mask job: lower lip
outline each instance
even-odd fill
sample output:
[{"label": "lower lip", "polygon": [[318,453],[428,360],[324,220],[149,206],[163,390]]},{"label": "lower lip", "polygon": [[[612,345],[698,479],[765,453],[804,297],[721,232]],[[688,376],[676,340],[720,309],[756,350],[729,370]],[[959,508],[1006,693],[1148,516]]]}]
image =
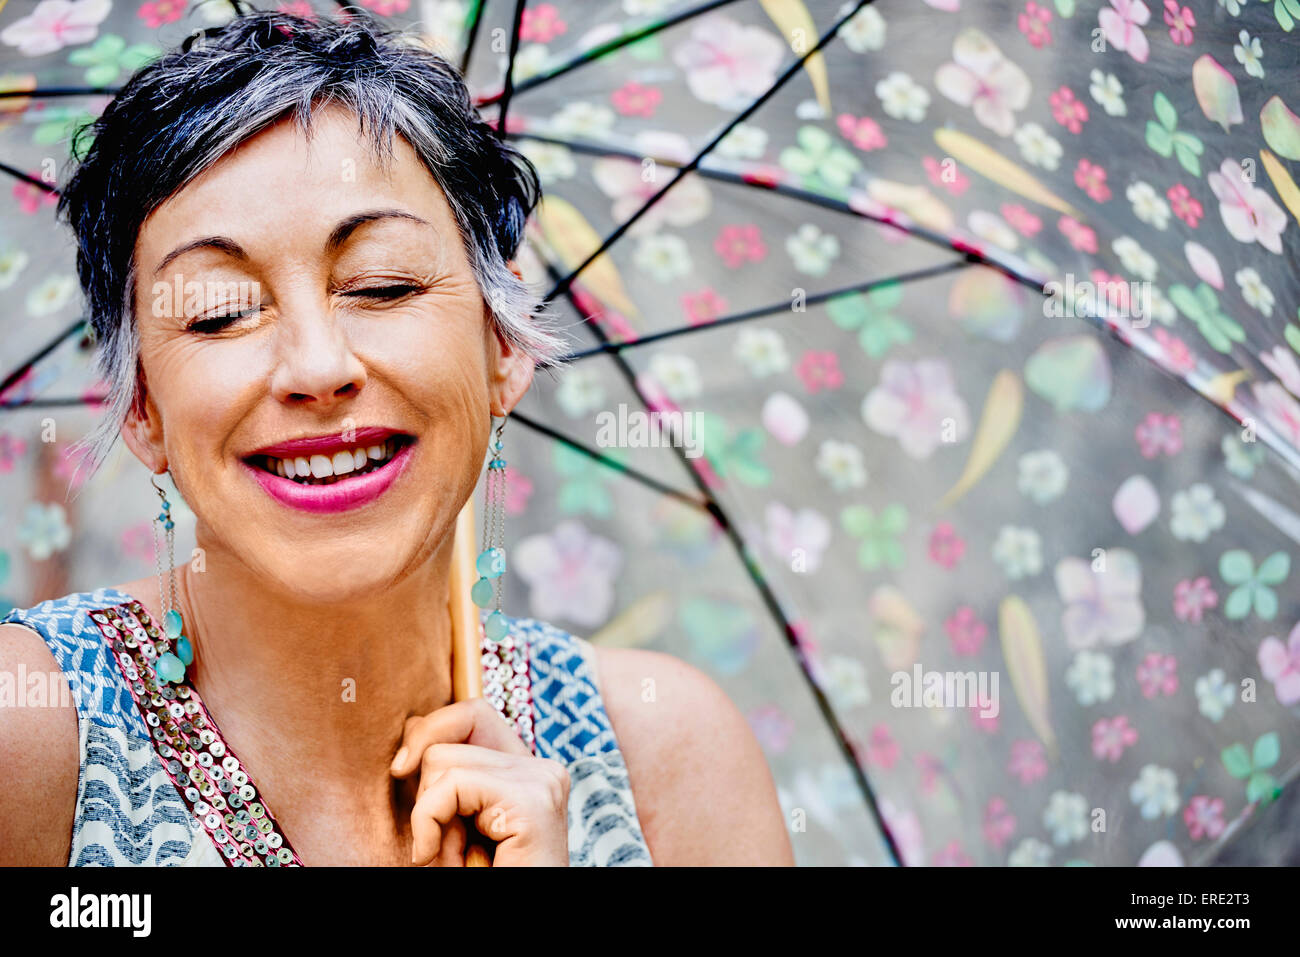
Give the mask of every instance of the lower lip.
[{"label": "lower lip", "polygon": [[413,443],[404,446],[382,467],[364,475],[345,479],[326,485],[304,485],[245,462],[241,463],[252,475],[266,493],[282,505],[313,513],[335,513],[354,509],[374,501],[389,488],[406,467],[414,447]]}]

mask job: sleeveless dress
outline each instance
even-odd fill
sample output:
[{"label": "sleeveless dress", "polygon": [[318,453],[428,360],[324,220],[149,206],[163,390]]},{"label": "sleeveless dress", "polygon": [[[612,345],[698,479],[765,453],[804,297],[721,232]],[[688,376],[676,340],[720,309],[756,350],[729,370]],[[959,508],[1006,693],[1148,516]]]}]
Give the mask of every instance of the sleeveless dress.
[{"label": "sleeveless dress", "polygon": [[[202,796],[189,783],[186,768],[200,780],[191,755],[182,755],[155,741],[160,719],[131,693],[143,690],[117,636],[158,634],[141,605],[129,594],[110,587],[48,600],[30,608],[11,610],[0,623],[19,623],[39,633],[68,681],[78,716],[80,767],[69,866],[221,866],[250,862],[234,852],[237,841],[252,858],[241,834],[245,828],[267,864],[298,863],[287,844],[281,847],[279,833],[231,751],[214,771],[212,755],[198,752],[208,772],[222,778],[220,791],[205,782]],[[567,812],[571,866],[650,866],[650,855],[638,821],[626,767],[601,697],[589,643],[535,618],[511,618],[511,633],[525,651],[529,679],[535,754],[565,764],[572,781]],[[177,710],[181,703],[156,699],[154,703]],[[218,738],[211,754],[224,755],[224,743]],[[189,758],[185,768],[174,758]]]}]

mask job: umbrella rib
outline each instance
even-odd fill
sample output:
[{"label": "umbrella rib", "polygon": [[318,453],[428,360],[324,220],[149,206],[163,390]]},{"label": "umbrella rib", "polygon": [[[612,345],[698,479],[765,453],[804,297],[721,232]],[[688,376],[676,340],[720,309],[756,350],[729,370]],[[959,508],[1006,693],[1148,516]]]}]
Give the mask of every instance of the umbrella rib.
[{"label": "umbrella rib", "polygon": [[[903,863],[896,842],[880,808],[873,789],[828,698],[813,676],[811,663],[805,654],[798,635],[774,591],[758,566],[757,561],[722,506],[680,446],[669,443],[704,502],[704,506],[724,533],[758,592],[767,611],[784,633],[821,715],[833,734],[891,858],[897,866]],[[651,405],[638,383],[634,371],[620,351],[613,351],[611,358],[635,395],[647,408]],[[597,323],[587,320],[587,324],[602,344],[609,345],[608,335]],[[580,316],[585,315],[570,286],[561,292]],[[556,277],[558,272],[548,258],[539,253],[538,257],[549,275]]]},{"label": "umbrella rib", "polygon": [[[661,21],[656,21],[585,51],[555,68],[522,81],[515,86],[515,93],[519,94],[545,84],[578,68],[634,43],[673,27],[683,22],[736,2],[738,0],[710,0],[695,7],[683,10]],[[481,107],[494,104],[501,100],[503,93],[497,93],[477,101],[476,105]]]},{"label": "umbrella rib", "polygon": [[603,254],[676,185],[700,165],[703,160],[728,134],[765,104],[801,69],[808,60],[834,39],[841,27],[873,0],[857,0],[850,9],[834,22],[810,49],[800,56],[773,82],[771,86],[734,117],[697,152],[688,163],[678,169],[677,175],[661,189],[653,194],[627,219],[606,236],[599,246],[551,289],[543,299],[547,303],[569,288],[579,275]]},{"label": "umbrella rib", "polygon": [[[776,303],[727,315],[705,323],[670,328],[635,339],[621,342],[608,341],[601,345],[569,354],[558,360],[558,364],[565,364],[598,355],[605,355],[629,348],[646,345],[681,336],[755,319],[789,310],[791,305],[788,299]],[[881,286],[924,280],[977,264],[978,260],[969,254],[963,257],[909,272],[870,280],[810,295],[803,300],[806,305],[816,305],[840,296],[870,291]]]},{"label": "umbrella rib", "polygon": [[537,432],[562,443],[570,448],[663,494],[702,510],[708,511],[707,503],[688,493],[673,487],[641,471],[616,460],[536,420],[524,415],[516,410],[510,413],[510,418],[515,419]]},{"label": "umbrella rib", "polygon": [[[78,320],[61,333],[18,368],[5,377],[0,383],[0,396],[18,381],[38,362],[54,351],[63,342],[86,326],[87,320],[83,318]],[[27,403],[18,403],[12,405],[6,404],[6,408]]]},{"label": "umbrella rib", "polygon": [[511,35],[508,58],[504,80],[504,87],[495,124],[499,135],[503,136],[506,126],[508,109],[514,92],[514,70],[519,48],[523,14],[527,0],[516,0]]},{"label": "umbrella rib", "polygon": [[467,36],[465,48],[461,58],[460,73],[464,76],[468,74],[472,56],[487,0],[477,0]]}]

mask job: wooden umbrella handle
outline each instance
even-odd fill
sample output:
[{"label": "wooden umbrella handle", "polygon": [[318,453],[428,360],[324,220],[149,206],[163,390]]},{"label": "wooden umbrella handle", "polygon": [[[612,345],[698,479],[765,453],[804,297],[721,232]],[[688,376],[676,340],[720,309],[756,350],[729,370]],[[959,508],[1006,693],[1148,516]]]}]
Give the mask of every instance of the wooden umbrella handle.
[{"label": "wooden umbrella handle", "polygon": [[[476,578],[474,499],[472,494],[459,514],[456,525],[449,582],[449,608],[452,625],[452,672],[454,700],[461,701],[482,696],[482,678],[479,611],[470,598],[470,590]],[[491,856],[486,847],[474,841],[472,832],[466,850],[465,862],[468,867],[491,867]]]}]

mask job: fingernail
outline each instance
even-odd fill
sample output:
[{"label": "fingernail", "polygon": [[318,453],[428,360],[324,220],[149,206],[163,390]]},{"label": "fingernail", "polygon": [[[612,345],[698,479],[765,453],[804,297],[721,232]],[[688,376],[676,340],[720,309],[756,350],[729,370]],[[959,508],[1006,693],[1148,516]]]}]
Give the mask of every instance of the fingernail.
[{"label": "fingernail", "polygon": [[397,769],[404,765],[408,752],[408,748],[404,746],[399,750],[394,759],[391,766],[393,769]]}]

